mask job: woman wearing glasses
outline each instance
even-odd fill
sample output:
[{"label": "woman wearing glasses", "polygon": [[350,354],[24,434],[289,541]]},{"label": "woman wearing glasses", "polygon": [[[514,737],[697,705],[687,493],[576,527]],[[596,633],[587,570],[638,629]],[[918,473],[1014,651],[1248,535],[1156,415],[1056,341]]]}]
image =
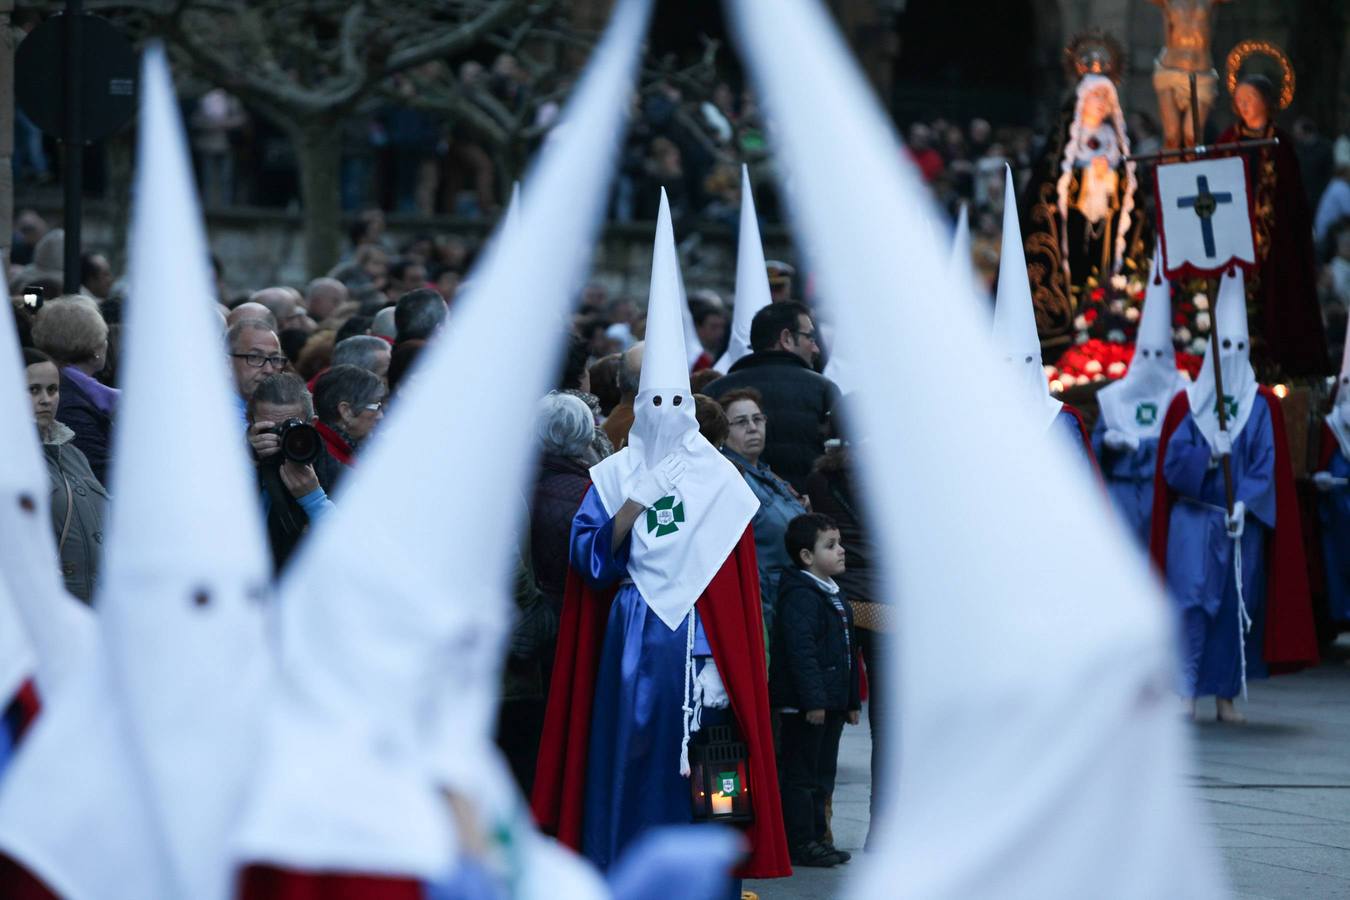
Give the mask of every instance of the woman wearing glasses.
[{"label": "woman wearing glasses", "polygon": [[763,613],[766,629],[772,635],[779,575],[792,565],[784,543],[787,524],[795,517],[809,511],[807,504],[789,484],[775,474],[761,458],[765,446],[767,419],[761,408],[761,395],[754,388],[738,388],[721,395],[721,402],[728,421],[728,433],[721,451],[737,468],[760,502],[760,507],[752,521],[760,579]]},{"label": "woman wearing glasses", "polygon": [[331,368],[319,377],[315,385],[314,399],[318,420],[316,427],[323,438],[329,454],[345,466],[351,466],[355,452],[382,418],[386,391],[382,380],[367,369],[351,365],[339,365]]}]

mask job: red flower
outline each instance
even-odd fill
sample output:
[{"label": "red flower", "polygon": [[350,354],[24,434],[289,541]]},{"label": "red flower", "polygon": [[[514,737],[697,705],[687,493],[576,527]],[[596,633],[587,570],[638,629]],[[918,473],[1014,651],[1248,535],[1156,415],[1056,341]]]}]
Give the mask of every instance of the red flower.
[{"label": "red flower", "polygon": [[1105,299],[1106,295],[1105,289],[1101,287],[1097,287],[1090,292],[1090,299],[1100,302]]}]

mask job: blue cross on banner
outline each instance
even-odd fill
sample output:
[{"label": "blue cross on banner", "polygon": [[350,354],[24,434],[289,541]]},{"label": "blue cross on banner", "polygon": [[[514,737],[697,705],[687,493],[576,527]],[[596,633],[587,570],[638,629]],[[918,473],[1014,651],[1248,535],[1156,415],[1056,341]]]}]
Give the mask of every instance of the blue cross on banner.
[{"label": "blue cross on banner", "polygon": [[1243,157],[1225,157],[1159,166],[1156,172],[1164,273],[1170,278],[1216,276],[1234,264],[1247,268],[1255,265],[1255,249],[1248,203],[1246,165]]},{"label": "blue cross on banner", "polygon": [[1219,204],[1232,203],[1232,196],[1231,192],[1214,193],[1210,191],[1207,177],[1201,174],[1197,179],[1197,191],[1194,196],[1178,198],[1178,207],[1192,209],[1199,218],[1206,256],[1212,258],[1216,255],[1216,250],[1212,218]]}]

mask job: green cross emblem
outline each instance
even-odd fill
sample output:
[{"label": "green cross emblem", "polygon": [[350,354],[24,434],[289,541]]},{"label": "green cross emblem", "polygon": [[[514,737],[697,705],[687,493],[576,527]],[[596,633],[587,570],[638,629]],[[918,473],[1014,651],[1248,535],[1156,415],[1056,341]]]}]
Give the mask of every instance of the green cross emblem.
[{"label": "green cross emblem", "polygon": [[673,495],[669,495],[657,501],[646,513],[646,523],[648,533],[655,533],[656,538],[677,532],[679,524],[685,521],[683,503],[677,503]]},{"label": "green cross emblem", "polygon": [[[1238,402],[1235,396],[1225,394],[1223,398],[1227,418],[1232,419],[1237,417],[1238,413]],[[1216,416],[1219,414],[1218,402],[1217,399],[1215,408]]]},{"label": "green cross emblem", "polygon": [[1149,402],[1138,403],[1136,410],[1136,422],[1141,425],[1146,426],[1156,423],[1158,409],[1156,404]]},{"label": "green cross emblem", "polygon": [[739,796],[742,791],[738,771],[720,772],[717,779],[720,784],[720,792],[725,796],[732,797]]}]

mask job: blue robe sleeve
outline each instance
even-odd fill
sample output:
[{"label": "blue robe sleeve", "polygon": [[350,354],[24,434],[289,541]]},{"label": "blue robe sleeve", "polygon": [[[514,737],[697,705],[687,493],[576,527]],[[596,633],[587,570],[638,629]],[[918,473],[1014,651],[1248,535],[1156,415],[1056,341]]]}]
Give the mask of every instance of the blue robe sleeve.
[{"label": "blue robe sleeve", "polygon": [[598,589],[609,587],[626,576],[630,544],[627,540],[618,549],[613,546],[613,520],[605,510],[593,486],[585,496],[573,520],[569,548],[569,560],[571,567],[583,577],[591,587]]},{"label": "blue robe sleeve", "polygon": [[1275,448],[1273,427],[1268,405],[1258,397],[1258,403],[1244,427],[1235,450],[1233,462],[1236,499],[1243,502],[1248,513],[1273,530],[1276,524]]},{"label": "blue robe sleeve", "polygon": [[1164,476],[1169,486],[1178,493],[1196,500],[1203,500],[1205,475],[1210,471],[1212,459],[1210,446],[1188,415],[1176,429],[1168,440],[1163,467]]}]

